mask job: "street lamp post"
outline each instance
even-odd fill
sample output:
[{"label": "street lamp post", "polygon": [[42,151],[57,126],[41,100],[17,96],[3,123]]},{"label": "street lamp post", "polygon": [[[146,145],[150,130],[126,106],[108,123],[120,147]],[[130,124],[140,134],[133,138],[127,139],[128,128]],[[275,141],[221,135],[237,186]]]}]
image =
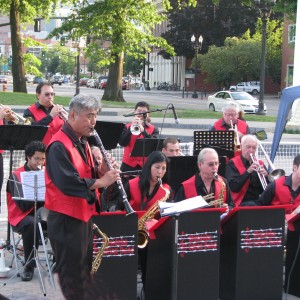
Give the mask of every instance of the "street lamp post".
[{"label": "street lamp post", "polygon": [[76,67],[76,88],[74,97],[75,96],[77,95],[80,94],[80,50],[78,47],[78,53],[76,59],[77,62]]},{"label": "street lamp post", "polygon": [[203,40],[203,38],[201,34],[198,39],[196,39],[194,33],[192,37],[191,36],[191,41],[193,45],[195,52],[195,59],[194,76],[194,89],[193,93],[192,98],[198,98],[197,89],[196,81],[197,65],[197,57],[199,49],[201,51]]},{"label": "street lamp post", "polygon": [[260,75],[260,86],[259,101],[259,105],[258,110],[256,114],[259,115],[265,115],[264,106],[264,93],[265,71],[266,49],[266,30],[267,20],[272,12],[272,8],[277,0],[254,0],[257,5],[259,9],[262,21],[262,49],[261,54]]}]

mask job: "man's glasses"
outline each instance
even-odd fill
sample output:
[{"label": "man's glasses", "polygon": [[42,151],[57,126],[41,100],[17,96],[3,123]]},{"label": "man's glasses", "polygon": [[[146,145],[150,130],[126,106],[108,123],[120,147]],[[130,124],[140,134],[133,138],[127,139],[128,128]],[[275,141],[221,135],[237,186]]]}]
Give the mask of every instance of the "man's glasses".
[{"label": "man's glasses", "polygon": [[221,164],[218,162],[209,162],[211,163],[207,163],[207,166],[211,167],[215,166],[219,166]]},{"label": "man's glasses", "polygon": [[48,97],[51,96],[55,96],[55,93],[44,93],[44,96]]}]

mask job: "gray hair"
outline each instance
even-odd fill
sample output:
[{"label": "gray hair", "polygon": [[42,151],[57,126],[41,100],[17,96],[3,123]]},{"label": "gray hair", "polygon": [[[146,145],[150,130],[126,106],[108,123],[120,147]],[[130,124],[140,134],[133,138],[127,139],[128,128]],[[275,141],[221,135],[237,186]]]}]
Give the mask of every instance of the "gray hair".
[{"label": "gray hair", "polygon": [[237,110],[237,114],[240,110],[240,108],[239,104],[233,101],[230,101],[226,102],[222,110],[224,112],[229,109],[233,109]]},{"label": "gray hair", "polygon": [[246,141],[250,140],[256,142],[258,145],[258,140],[256,136],[256,135],[251,134],[247,134],[243,136],[241,140],[241,144],[243,145]]},{"label": "gray hair", "polygon": [[204,161],[204,156],[208,153],[215,153],[218,157],[218,154],[215,149],[211,148],[204,148],[199,152],[197,161],[199,164],[199,162],[203,163]]},{"label": "gray hair", "polygon": [[78,113],[79,112],[83,110],[96,110],[98,113],[101,109],[100,101],[99,101],[93,96],[91,96],[79,94],[72,98],[69,104],[69,111],[71,111],[73,110]]}]

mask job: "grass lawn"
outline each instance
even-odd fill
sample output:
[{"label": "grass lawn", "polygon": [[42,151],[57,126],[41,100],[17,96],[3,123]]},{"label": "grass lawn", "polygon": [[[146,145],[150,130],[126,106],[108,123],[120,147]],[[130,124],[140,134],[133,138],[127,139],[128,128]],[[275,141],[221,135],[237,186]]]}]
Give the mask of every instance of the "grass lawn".
[{"label": "grass lawn", "polygon": [[[35,95],[31,94],[6,92],[0,92],[0,102],[1,104],[10,106],[15,105],[29,106],[36,100]],[[221,112],[213,112],[206,110],[194,110],[176,109],[177,114],[179,118],[210,119],[216,119],[221,116]],[[246,114],[245,117],[246,121],[272,122],[276,122],[276,116],[262,116]],[[121,108],[132,108],[132,103],[115,102],[107,101],[102,101],[102,107],[107,108],[114,108],[112,107]],[[64,106],[68,106],[70,99],[70,97],[55,96],[55,102],[60,104]],[[151,113],[151,117],[157,117],[161,116],[161,113]],[[165,117],[173,117],[173,112],[168,112]],[[151,109],[156,109],[163,108],[165,107],[153,106],[152,104]]]}]

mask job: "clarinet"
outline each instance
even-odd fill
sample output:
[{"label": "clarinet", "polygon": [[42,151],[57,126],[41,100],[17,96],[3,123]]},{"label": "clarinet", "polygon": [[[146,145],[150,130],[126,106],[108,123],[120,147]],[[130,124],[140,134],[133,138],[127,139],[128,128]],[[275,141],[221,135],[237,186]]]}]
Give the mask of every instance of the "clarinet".
[{"label": "clarinet", "polygon": [[[96,130],[94,128],[92,134],[95,137],[96,143],[99,148],[108,167],[111,171],[113,168],[112,164],[111,162],[100,138]],[[135,212],[132,208],[129,202],[128,203],[127,195],[125,191],[121,180],[118,180],[117,182],[118,188],[121,194],[123,201],[123,202],[127,215],[129,215]]]}]

